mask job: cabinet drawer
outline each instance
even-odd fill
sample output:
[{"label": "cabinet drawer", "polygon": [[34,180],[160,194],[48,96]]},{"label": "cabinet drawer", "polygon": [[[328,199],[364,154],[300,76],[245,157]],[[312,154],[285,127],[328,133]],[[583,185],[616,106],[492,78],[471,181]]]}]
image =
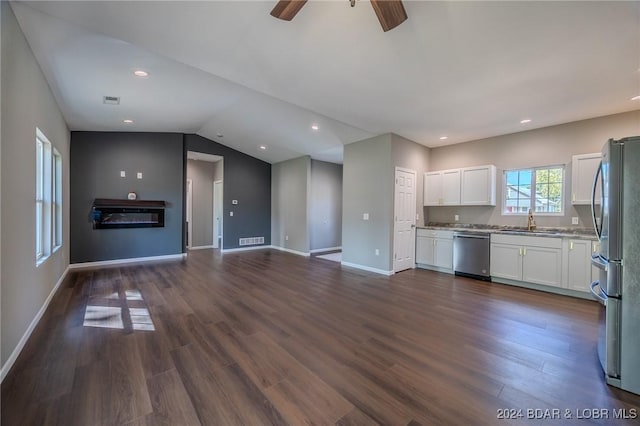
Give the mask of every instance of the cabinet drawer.
[{"label": "cabinet drawer", "polygon": [[555,248],[560,249],[562,246],[562,237],[541,237],[522,235],[523,236],[517,235],[491,234],[491,243],[508,244],[514,245],[535,247],[550,248]]},{"label": "cabinet drawer", "polygon": [[418,228],[416,232],[416,237],[426,237],[446,239],[453,239],[453,231],[427,229]]}]

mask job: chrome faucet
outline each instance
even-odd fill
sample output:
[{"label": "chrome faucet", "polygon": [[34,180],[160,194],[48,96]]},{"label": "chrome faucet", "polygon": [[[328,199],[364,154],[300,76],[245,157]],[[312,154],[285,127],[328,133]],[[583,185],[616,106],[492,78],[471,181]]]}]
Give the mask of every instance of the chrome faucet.
[{"label": "chrome faucet", "polygon": [[529,208],[528,215],[528,222],[527,227],[528,231],[532,231],[535,230],[536,226],[534,219],[532,210],[530,209]]}]

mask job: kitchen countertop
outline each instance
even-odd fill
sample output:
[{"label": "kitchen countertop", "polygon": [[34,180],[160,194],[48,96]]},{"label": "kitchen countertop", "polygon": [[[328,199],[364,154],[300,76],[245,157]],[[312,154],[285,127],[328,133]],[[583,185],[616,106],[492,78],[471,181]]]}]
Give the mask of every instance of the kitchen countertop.
[{"label": "kitchen countertop", "polygon": [[595,232],[591,228],[563,227],[552,228],[542,227],[537,227],[534,231],[529,231],[525,228],[520,227],[472,224],[445,223],[429,223],[425,226],[418,226],[419,229],[442,230],[457,231],[490,233],[512,235],[568,238],[592,240],[597,238]]}]

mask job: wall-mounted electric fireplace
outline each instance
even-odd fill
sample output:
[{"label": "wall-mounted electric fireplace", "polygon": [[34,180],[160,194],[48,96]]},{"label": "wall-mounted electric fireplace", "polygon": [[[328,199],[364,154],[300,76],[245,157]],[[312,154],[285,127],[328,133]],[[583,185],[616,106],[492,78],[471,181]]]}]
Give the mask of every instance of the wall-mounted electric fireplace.
[{"label": "wall-mounted electric fireplace", "polygon": [[99,199],[95,199],[93,205],[91,218],[94,229],[138,228],[159,227],[164,227],[164,216],[166,203],[163,201],[141,200]]}]

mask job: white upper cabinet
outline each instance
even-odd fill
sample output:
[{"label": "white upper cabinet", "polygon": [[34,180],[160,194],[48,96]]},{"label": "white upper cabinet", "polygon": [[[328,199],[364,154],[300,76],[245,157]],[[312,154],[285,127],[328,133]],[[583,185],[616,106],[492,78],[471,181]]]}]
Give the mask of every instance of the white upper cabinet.
[{"label": "white upper cabinet", "polygon": [[425,173],[424,180],[424,206],[430,206],[490,205],[496,206],[496,168],[492,165],[480,166],[429,172]]},{"label": "white upper cabinet", "polygon": [[[592,190],[595,174],[600,163],[601,157],[601,153],[588,154],[574,155],[572,158],[572,194],[571,199],[573,205],[583,205],[591,203],[591,198]],[[596,192],[596,201],[599,205],[600,199],[600,184],[597,185]]]},{"label": "white upper cabinet", "polygon": [[424,178],[424,206],[460,205],[460,169],[454,169],[448,170],[429,172],[425,173]]},{"label": "white upper cabinet", "polygon": [[486,165],[484,166],[461,168],[461,205],[483,205],[496,206],[496,167],[492,165]]}]

